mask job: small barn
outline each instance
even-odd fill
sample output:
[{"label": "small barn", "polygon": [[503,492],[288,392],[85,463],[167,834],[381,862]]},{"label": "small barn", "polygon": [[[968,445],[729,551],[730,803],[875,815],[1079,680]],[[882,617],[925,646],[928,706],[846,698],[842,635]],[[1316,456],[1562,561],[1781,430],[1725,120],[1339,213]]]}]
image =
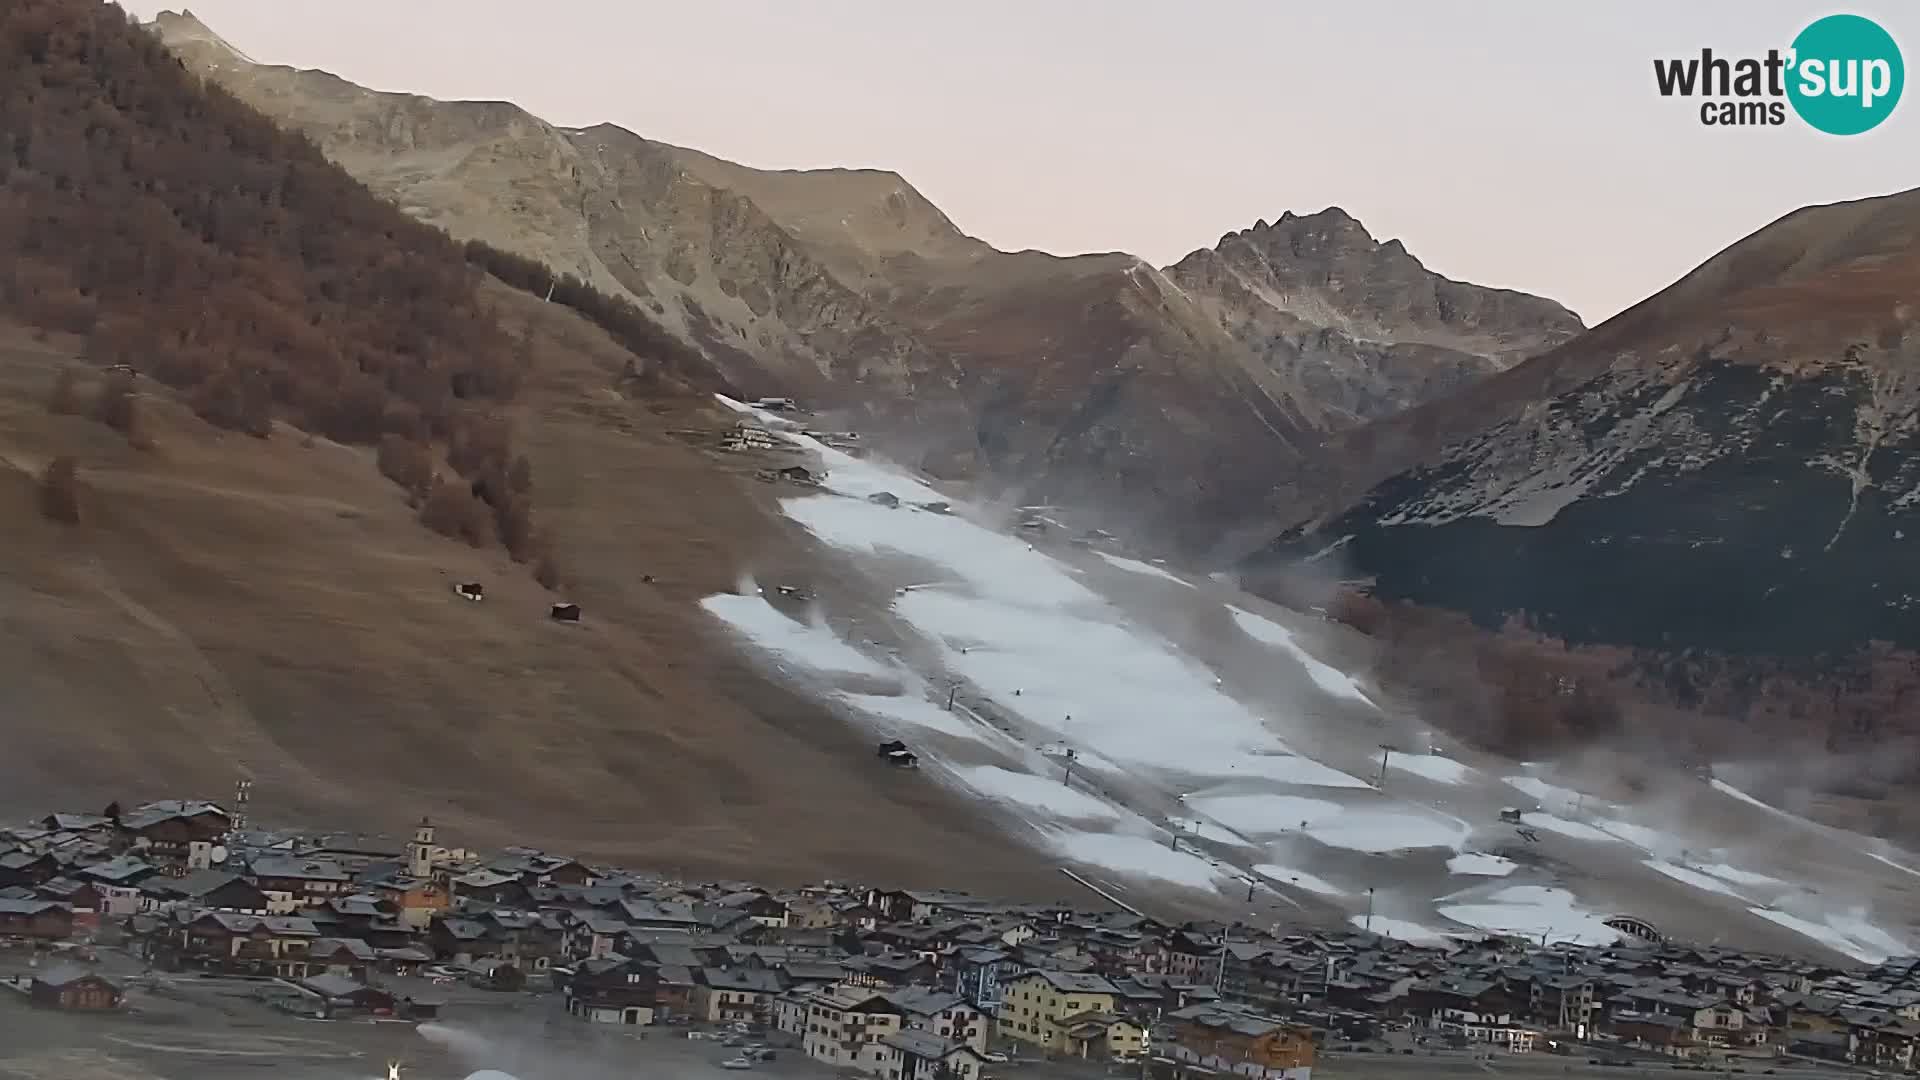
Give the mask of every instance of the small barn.
[{"label": "small barn", "polygon": [[877,755],[894,767],[905,768],[917,768],[917,755],[911,752],[904,743],[898,740],[889,740],[878,745]]},{"label": "small barn", "polygon": [[393,994],[379,988],[366,985],[348,977],[332,974],[310,976],[298,984],[300,988],[323,1002],[326,1012],[330,1015],[341,1012],[358,1012],[376,1015],[393,1015],[396,1004]]},{"label": "small barn", "polygon": [[94,972],[74,965],[63,965],[36,976],[31,984],[30,997],[33,1003],[44,1007],[74,1010],[99,1011],[117,1009],[123,1001],[123,991],[118,983]]},{"label": "small barn", "polygon": [[555,621],[573,623],[579,622],[581,618],[581,610],[579,604],[569,603],[554,603],[550,609],[550,618]]}]

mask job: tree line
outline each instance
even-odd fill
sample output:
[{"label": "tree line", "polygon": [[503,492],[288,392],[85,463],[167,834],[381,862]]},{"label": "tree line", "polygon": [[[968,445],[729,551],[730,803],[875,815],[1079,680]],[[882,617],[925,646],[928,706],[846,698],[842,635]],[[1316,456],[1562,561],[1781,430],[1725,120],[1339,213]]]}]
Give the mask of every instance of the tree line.
[{"label": "tree line", "polygon": [[[284,130],[219,87],[200,80],[116,6],[91,0],[10,0],[0,7],[0,252],[0,310],[32,326],[84,336],[87,359],[105,367],[123,365],[173,388],[207,423],[265,439],[279,422],[345,443],[377,447],[381,471],[408,491],[425,525],[477,545],[499,543],[552,578],[551,558],[532,523],[532,472],[501,409],[515,398],[530,362],[530,344],[505,333],[478,290],[487,273],[577,309],[629,348],[692,383],[713,379],[711,367],[631,305],[482,244],[462,245],[377,198],[298,133]],[[85,403],[71,382],[55,388],[56,409],[88,413],[135,438],[140,425],[131,386],[114,375]]]}]

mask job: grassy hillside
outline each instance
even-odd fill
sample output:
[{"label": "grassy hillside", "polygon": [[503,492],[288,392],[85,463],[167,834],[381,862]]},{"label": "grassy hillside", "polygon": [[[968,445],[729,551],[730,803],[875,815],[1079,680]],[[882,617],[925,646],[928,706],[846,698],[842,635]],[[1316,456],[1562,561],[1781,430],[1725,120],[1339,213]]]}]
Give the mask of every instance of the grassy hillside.
[{"label": "grassy hillside", "polygon": [[[469,843],[528,842],[668,868],[775,879],[846,873],[924,884],[957,880],[1024,895],[1058,895],[1057,874],[973,820],[967,808],[923,781],[877,768],[866,741],[838,718],[759,677],[694,602],[751,570],[773,580],[809,581],[813,555],[748,475],[758,462],[697,447],[732,421],[704,395],[687,392],[697,357],[647,354],[649,331],[620,310],[565,296],[594,319],[489,278],[461,247],[383,205],[294,137],[193,79],[113,7],[88,0],[23,0],[0,8],[0,237],[11,254],[0,274],[0,815],[142,797],[220,794],[251,775],[257,818],[392,830],[429,813]],[[531,504],[559,571],[549,579],[587,612],[580,625],[556,624],[508,529]],[[452,584],[485,582],[483,604],[456,599]],[[44,478],[70,467],[57,508]],[[467,542],[419,527],[422,514]]]}]

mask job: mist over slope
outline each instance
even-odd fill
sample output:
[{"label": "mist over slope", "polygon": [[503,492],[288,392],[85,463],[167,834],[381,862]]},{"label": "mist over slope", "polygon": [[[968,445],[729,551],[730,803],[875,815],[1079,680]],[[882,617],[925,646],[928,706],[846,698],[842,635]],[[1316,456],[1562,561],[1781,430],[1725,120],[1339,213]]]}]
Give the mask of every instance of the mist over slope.
[{"label": "mist over slope", "polygon": [[734,406],[814,457],[825,486],[782,498],[780,511],[811,534],[843,569],[797,598],[754,578],[706,598],[702,608],[797,689],[836,706],[845,723],[873,740],[902,739],[921,757],[917,776],[980,800],[1015,838],[1070,867],[1107,895],[1162,917],[1225,910],[1250,921],[1366,924],[1417,941],[1490,931],[1602,944],[1618,936],[1609,919],[1630,914],[1677,936],[1871,960],[1912,947],[1912,857],[1874,838],[1828,828],[1763,802],[1739,785],[1759,776],[1730,765],[1710,779],[1684,767],[1592,753],[1526,762],[1482,752],[1433,728],[1420,703],[1396,693],[1391,663],[1352,630],[1126,554],[1041,507],[1011,512],[952,501],[935,482],[874,455],[854,456],[800,434],[788,420]]}]

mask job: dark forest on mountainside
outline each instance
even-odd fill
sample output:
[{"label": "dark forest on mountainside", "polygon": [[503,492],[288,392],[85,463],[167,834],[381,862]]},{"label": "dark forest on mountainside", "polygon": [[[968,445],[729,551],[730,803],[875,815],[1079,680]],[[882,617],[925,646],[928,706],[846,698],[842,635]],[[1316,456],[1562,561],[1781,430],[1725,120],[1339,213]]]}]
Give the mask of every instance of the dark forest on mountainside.
[{"label": "dark forest on mountainside", "polygon": [[[380,471],[410,491],[426,525],[479,546],[498,541],[522,561],[542,554],[532,523],[532,475],[499,408],[514,399],[530,354],[529,344],[506,335],[477,290],[487,271],[528,292],[548,293],[603,326],[640,357],[686,382],[712,380],[703,360],[632,308],[569,279],[557,282],[535,263],[476,244],[462,245],[376,198],[311,144],[192,74],[117,7],[88,0],[16,0],[0,9],[0,250],[0,313],[41,330],[79,335],[92,362],[129,369],[179,391],[200,417],[221,428],[267,438],[276,420],[345,443],[379,446]],[[130,377],[124,371],[105,380],[87,407],[69,380],[55,391],[62,411],[89,412],[137,440],[139,423]]]}]

